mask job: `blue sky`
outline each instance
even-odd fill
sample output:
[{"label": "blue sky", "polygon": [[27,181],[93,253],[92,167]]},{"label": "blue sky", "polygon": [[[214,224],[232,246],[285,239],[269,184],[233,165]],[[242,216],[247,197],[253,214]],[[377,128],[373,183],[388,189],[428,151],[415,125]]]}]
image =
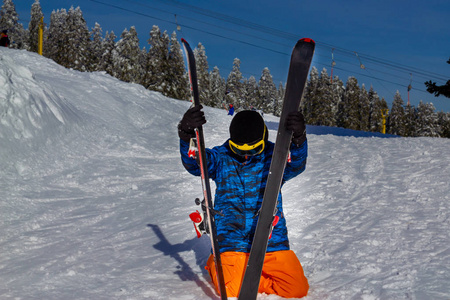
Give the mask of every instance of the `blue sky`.
[{"label": "blue sky", "polygon": [[[154,24],[170,33],[177,30],[176,23],[182,27],[177,36],[183,37],[194,47],[200,41],[205,47],[210,67],[218,66],[223,77],[228,77],[234,58],[241,59],[241,70],[246,78],[253,75],[258,81],[264,68],[268,67],[276,84],[286,81],[290,52],[297,39],[308,36],[317,42],[314,64],[320,71],[325,67],[330,75],[332,58],[337,63],[332,72],[345,82],[349,76],[356,76],[360,85],[364,84],[368,90],[371,86],[390,104],[398,89],[406,105],[408,98],[407,87],[411,82],[410,103],[417,106],[420,100],[433,103],[438,111],[450,111],[450,99],[441,96],[437,98],[425,91],[424,81],[431,80],[443,85],[450,77],[450,65],[446,63],[450,56],[450,0],[419,1],[415,0],[347,0],[343,1],[261,0],[256,1],[232,0],[221,1],[211,0],[40,0],[46,22],[49,23],[51,11],[62,8],[80,7],[90,30],[97,21],[105,32],[113,30],[118,37],[126,27],[135,26],[143,48],[147,45],[150,30]],[[22,23],[27,27],[30,17],[30,10],[34,0],[13,0]],[[360,68],[361,63],[366,69]]]}]

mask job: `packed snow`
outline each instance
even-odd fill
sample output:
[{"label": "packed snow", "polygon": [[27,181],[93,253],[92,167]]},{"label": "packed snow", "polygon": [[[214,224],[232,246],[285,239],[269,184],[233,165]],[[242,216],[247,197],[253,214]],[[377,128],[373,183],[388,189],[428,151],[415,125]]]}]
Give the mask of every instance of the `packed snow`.
[{"label": "packed snow", "polygon": [[[0,52],[0,299],[219,299],[204,268],[210,249],[208,237],[197,238],[188,214],[198,209],[193,200],[201,195],[201,179],[190,175],[183,169],[179,155],[176,125],[191,103],[170,99],[137,85],[121,82],[104,73],[84,73],[66,69],[37,54],[4,48]],[[291,246],[301,261],[310,284],[308,299],[450,299],[450,162],[450,140],[434,138],[401,138],[326,127],[308,127],[309,154],[306,172],[284,185],[283,192]],[[227,137],[231,117],[223,110],[205,107],[207,147],[221,144]],[[278,124],[276,116],[264,115],[273,141]],[[259,295],[258,299],[282,299],[275,295]]]}]

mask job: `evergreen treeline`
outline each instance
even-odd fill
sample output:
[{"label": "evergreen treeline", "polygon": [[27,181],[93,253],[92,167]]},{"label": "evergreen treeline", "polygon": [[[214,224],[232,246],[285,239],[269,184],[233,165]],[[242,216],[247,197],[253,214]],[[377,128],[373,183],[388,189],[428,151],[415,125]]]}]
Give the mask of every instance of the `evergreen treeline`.
[{"label": "evergreen treeline", "polygon": [[[189,85],[180,44],[175,31],[169,35],[166,31],[162,32],[155,24],[150,31],[148,41],[149,49],[141,48],[136,30],[133,26],[123,31],[118,38],[113,31],[104,33],[100,25],[96,23],[93,29],[89,30],[80,8],[60,9],[52,12],[49,26],[44,28],[44,51],[43,55],[66,67],[81,71],[103,71],[123,81],[140,84],[148,89],[160,92],[169,97],[177,99],[189,99]],[[336,76],[331,79],[325,68],[320,72],[313,66],[301,104],[307,123],[313,125],[334,126],[365,131],[382,132],[382,110],[388,109],[387,102],[379,97],[371,86],[368,92],[364,84],[360,87],[355,77],[349,77],[346,84]],[[284,87],[282,83],[276,86],[268,68],[263,69],[259,80],[254,77],[244,78],[240,68],[241,61],[237,58],[233,61],[232,70],[226,79],[222,77],[218,67],[209,68],[205,48],[200,42],[195,50],[201,102],[208,106],[223,108],[232,103],[237,109],[256,109],[279,116],[284,95]],[[396,93],[387,120],[387,133],[412,137],[425,136],[450,138],[450,113],[436,112],[433,105],[420,102],[417,108],[413,106],[405,106],[399,92]],[[39,23],[43,15],[39,0],[35,0],[31,8],[31,16],[27,31],[21,25],[12,0],[4,0],[0,12],[0,30],[7,29],[12,48],[37,52]]]}]

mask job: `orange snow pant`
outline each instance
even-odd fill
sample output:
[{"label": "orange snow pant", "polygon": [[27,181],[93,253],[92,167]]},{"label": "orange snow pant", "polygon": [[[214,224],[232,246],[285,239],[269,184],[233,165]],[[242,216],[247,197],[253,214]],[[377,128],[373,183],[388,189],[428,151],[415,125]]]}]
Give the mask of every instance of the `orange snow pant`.
[{"label": "orange snow pant", "polygon": [[[309,287],[308,281],[304,275],[303,269],[297,257],[294,252],[290,250],[266,253],[258,293],[275,294],[287,298],[300,298],[307,295]],[[249,255],[249,253],[235,252],[225,252],[221,254],[221,259],[223,267],[224,278],[228,297],[238,297]],[[212,255],[208,259],[206,268],[209,273],[217,291],[219,292],[214,259]]]}]

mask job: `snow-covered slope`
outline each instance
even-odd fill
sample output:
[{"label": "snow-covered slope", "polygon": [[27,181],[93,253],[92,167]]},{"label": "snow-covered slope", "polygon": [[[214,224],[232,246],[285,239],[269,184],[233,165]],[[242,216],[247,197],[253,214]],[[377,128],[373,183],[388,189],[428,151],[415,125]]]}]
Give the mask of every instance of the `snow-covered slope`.
[{"label": "snow-covered slope", "polygon": [[[208,238],[197,239],[188,216],[196,208],[193,199],[201,195],[200,181],[183,170],[179,157],[176,125],[190,103],[167,98],[136,85],[121,82],[103,73],[82,73],[65,69],[42,57],[23,51],[0,48],[0,299],[218,299],[203,267],[209,254]],[[284,186],[285,209],[292,248],[300,258],[311,286],[307,299],[450,299],[450,233],[449,207],[450,141],[445,139],[417,138],[381,138],[362,133],[330,128],[308,127],[309,154],[307,171]],[[208,147],[221,143],[226,139],[230,117],[222,110],[204,108],[208,121],[204,128]],[[272,138],[277,127],[277,117],[265,116]],[[259,299],[281,299],[275,295],[260,295]]]}]

